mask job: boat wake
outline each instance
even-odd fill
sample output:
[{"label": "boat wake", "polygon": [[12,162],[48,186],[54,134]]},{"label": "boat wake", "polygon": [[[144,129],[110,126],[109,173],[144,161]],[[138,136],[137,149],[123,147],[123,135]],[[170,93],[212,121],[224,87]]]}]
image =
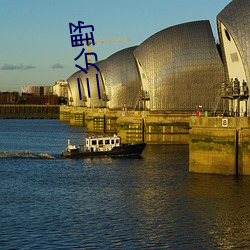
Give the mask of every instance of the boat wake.
[{"label": "boat wake", "polygon": [[22,152],[0,152],[0,158],[22,158],[39,159],[55,159],[55,157],[49,154],[41,153],[33,153],[28,151],[24,151]]}]

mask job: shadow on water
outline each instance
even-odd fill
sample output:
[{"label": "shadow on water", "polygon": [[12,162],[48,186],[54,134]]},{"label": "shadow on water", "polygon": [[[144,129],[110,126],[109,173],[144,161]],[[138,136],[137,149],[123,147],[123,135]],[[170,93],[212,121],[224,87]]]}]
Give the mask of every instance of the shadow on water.
[{"label": "shadow on water", "polygon": [[229,176],[205,174],[201,174],[189,173],[188,176],[185,191],[185,196],[188,201],[188,210],[194,212],[199,220],[203,222],[202,227],[205,227],[209,234],[213,237],[216,247],[237,248],[242,248],[249,249],[250,245],[250,195],[249,197],[250,189],[250,176]]}]

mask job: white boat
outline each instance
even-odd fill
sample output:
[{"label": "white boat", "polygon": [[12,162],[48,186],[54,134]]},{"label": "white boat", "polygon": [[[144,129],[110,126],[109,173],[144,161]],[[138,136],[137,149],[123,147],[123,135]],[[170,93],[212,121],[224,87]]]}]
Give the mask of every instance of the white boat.
[{"label": "white boat", "polygon": [[91,136],[85,139],[85,145],[71,145],[70,140],[68,140],[68,145],[65,152],[62,153],[62,156],[69,158],[79,158],[107,156],[115,157],[132,156],[140,156],[145,148],[146,144],[145,142],[132,143],[128,144],[122,144],[120,137],[114,134],[113,136]]}]

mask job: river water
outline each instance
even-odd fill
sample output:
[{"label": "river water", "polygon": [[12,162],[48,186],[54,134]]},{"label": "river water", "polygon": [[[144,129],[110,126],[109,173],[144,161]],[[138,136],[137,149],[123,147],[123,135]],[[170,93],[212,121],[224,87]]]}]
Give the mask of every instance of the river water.
[{"label": "river water", "polygon": [[57,120],[0,120],[0,249],[234,249],[250,249],[250,177],[241,177],[197,174],[188,172],[188,146],[173,146],[147,145],[143,155],[142,159],[113,159],[109,158],[97,159],[83,159],[73,160],[60,158],[60,154],[65,148],[69,137],[73,143],[79,144],[86,135],[84,128],[70,126]]}]

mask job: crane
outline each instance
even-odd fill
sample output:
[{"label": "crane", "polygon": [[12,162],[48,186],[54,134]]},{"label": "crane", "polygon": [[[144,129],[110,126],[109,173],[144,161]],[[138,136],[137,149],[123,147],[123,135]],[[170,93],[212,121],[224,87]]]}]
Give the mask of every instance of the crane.
[{"label": "crane", "polygon": [[[130,40],[127,38],[122,38],[120,39],[104,40],[95,41],[95,44],[100,44],[108,42],[126,42]],[[90,42],[89,41],[88,49],[88,53],[91,53],[91,47],[92,43]],[[88,62],[91,63],[91,55],[88,55]],[[87,44],[86,42],[83,44]]]}]

